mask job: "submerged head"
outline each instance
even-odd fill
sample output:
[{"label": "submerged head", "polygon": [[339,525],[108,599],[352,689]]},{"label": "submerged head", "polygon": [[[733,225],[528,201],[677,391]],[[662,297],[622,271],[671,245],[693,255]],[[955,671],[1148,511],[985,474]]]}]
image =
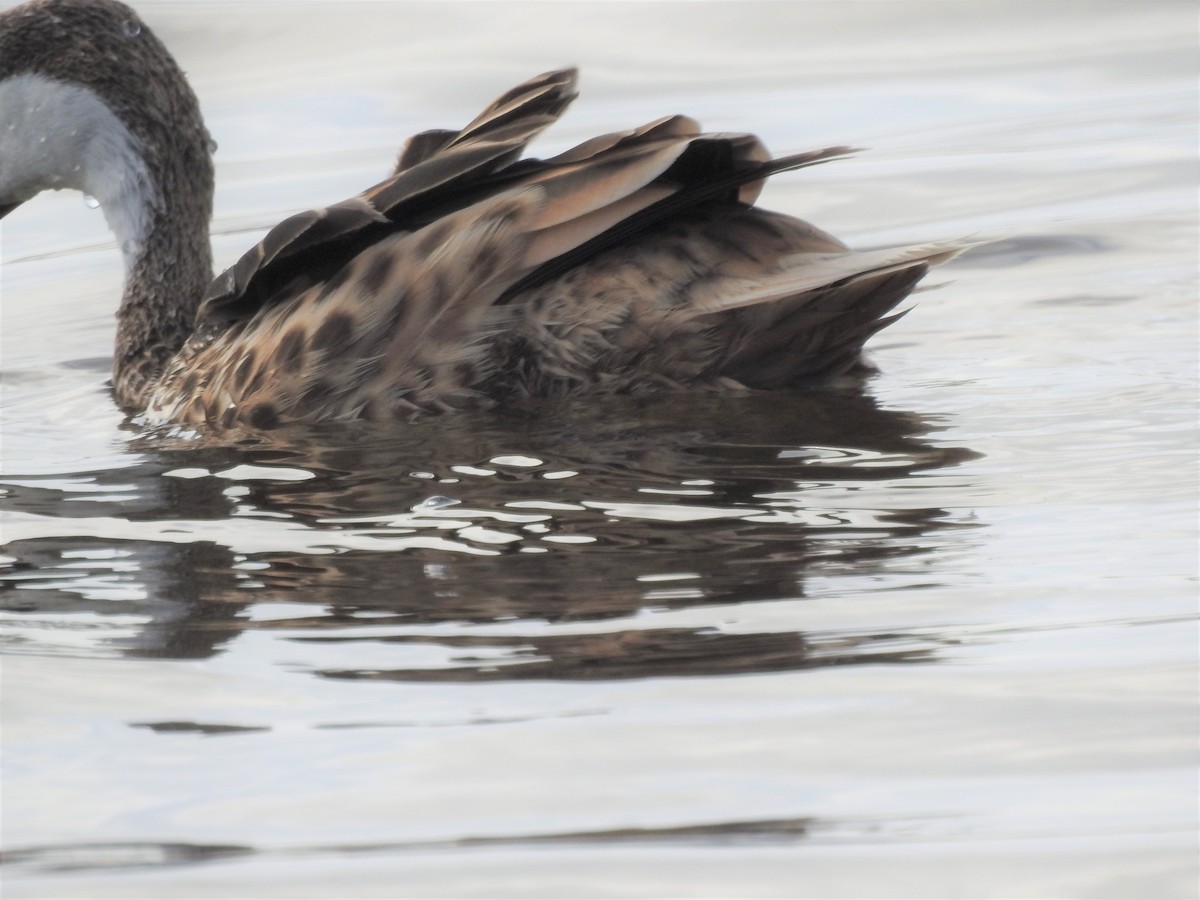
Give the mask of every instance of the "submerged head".
[{"label": "submerged head", "polygon": [[171,205],[169,194],[180,191],[204,197],[196,212],[207,222],[212,182],[211,142],[202,121],[196,99],[174,59],[133,10],[114,0],[34,0],[0,13],[0,216],[44,190],[70,188],[96,197],[127,255],[144,241],[156,213]]}]

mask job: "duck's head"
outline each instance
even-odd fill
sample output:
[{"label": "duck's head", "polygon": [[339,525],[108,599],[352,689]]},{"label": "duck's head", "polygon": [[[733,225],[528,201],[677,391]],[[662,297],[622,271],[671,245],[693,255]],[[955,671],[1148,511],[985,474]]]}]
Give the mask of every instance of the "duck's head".
[{"label": "duck's head", "polygon": [[0,217],[45,189],[77,189],[97,199],[125,252],[142,243],[156,213],[171,205],[169,194],[180,191],[203,195],[207,207],[212,187],[211,141],[200,116],[198,103],[173,57],[131,8],[114,0],[34,0],[0,13]]}]

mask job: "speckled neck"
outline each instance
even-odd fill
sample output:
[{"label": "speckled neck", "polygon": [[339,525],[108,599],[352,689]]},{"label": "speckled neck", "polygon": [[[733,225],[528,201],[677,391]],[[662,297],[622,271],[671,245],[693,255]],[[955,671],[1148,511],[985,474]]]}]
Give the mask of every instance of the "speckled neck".
[{"label": "speckled neck", "polygon": [[[130,8],[112,0],[36,0],[5,12],[0,30],[0,81],[32,75],[76,89],[97,100],[121,127],[98,129],[82,161],[97,189],[74,184],[63,185],[87,190],[98,198],[125,254],[126,280],[120,309],[113,367],[114,393],[122,408],[139,410],[164,365],[192,332],[195,310],[213,274],[208,234],[213,188],[212,143],[202,120],[197,99],[168,50]],[[126,145],[112,150],[112,141]]]}]

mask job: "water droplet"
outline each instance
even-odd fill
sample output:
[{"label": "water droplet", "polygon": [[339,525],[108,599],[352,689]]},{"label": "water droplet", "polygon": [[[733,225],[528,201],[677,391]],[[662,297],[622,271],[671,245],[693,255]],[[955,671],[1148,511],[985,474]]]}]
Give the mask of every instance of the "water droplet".
[{"label": "water droplet", "polygon": [[95,209],[100,207],[100,202],[93,196],[88,194],[84,194],[84,204],[90,209]]},{"label": "water droplet", "polygon": [[122,30],[125,36],[129,38],[137,37],[141,32],[141,27],[140,23],[134,20],[126,20],[122,26]]},{"label": "water droplet", "polygon": [[206,141],[206,145],[207,149],[210,154],[215,154],[218,149],[218,144],[216,140],[210,137],[208,137]]},{"label": "water droplet", "polygon": [[440,495],[436,495],[426,499],[420,503],[412,507],[413,512],[417,512],[440,509],[456,505],[462,502],[449,497]]}]

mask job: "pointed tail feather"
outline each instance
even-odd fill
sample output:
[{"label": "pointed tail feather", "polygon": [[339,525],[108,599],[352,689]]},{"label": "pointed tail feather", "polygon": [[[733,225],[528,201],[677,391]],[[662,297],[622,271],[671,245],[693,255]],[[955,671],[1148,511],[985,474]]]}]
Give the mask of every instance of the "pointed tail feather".
[{"label": "pointed tail feather", "polygon": [[973,246],[974,242],[942,242],[859,252],[796,254],[781,261],[785,269],[749,284],[748,289],[738,290],[736,284],[713,285],[714,297],[694,297],[691,313],[708,317],[728,337],[727,350],[719,366],[721,374],[755,388],[770,389],[825,380],[846,373],[860,363],[863,346],[870,337],[905,314],[892,312],[911,292],[932,266],[942,263]]},{"label": "pointed tail feather", "polygon": [[801,253],[781,260],[781,270],[750,283],[743,290],[731,290],[728,283],[715,285],[710,297],[696,296],[691,308],[696,316],[717,313],[779,301],[817,290],[842,286],[861,280],[919,267],[931,267],[946,262],[975,244],[962,242],[939,242],[876,250],[835,253]]}]

